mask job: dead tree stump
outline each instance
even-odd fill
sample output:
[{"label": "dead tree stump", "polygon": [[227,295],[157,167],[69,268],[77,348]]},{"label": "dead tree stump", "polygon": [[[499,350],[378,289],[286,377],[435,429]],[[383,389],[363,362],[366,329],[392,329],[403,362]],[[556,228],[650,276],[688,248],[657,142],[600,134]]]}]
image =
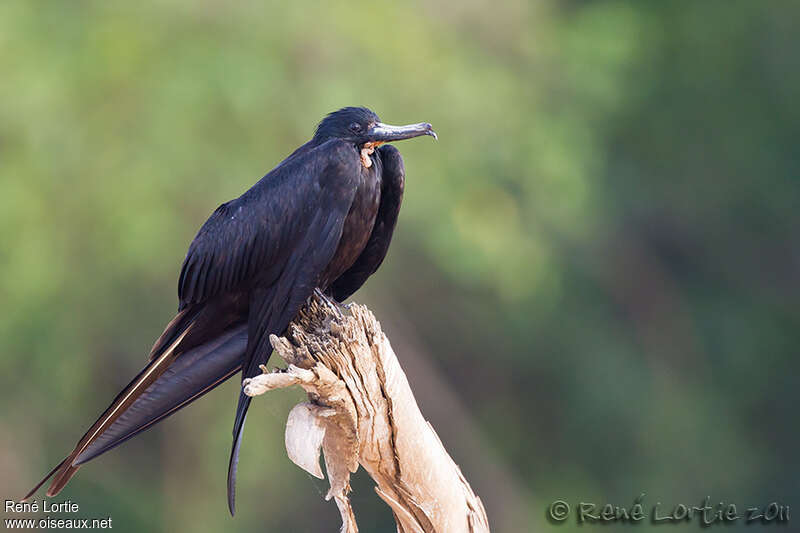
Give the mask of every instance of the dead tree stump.
[{"label": "dead tree stump", "polygon": [[271,336],[271,342],[276,352],[287,364],[287,368],[268,371],[243,383],[245,393],[253,397],[274,389],[300,385],[308,394],[309,401],[296,405],[290,412],[286,427],[285,441],[289,459],[312,475],[323,478],[318,456],[323,452],[330,485],[326,498],[335,500],[342,517],[342,532],[354,533],[358,530],[354,514],[348,498],[350,474],[362,465],[376,483],[376,493],[391,507],[400,533],[489,532],[489,525],[483,505],[445,449],[433,428],[421,414],[407,379],[379,323],[366,307],[354,304],[345,307],[333,306],[314,295],[289,327],[287,337]]}]

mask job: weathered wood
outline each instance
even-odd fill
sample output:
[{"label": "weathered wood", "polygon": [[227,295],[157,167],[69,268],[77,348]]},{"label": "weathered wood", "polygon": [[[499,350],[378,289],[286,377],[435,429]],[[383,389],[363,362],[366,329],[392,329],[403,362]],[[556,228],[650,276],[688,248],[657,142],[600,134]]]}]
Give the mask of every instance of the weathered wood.
[{"label": "weathered wood", "polygon": [[366,307],[354,304],[345,307],[333,306],[315,296],[290,326],[287,337],[270,337],[276,353],[287,362],[288,368],[270,371],[262,367],[264,374],[244,381],[245,394],[253,396],[275,389],[298,385],[308,392],[309,401],[295,406],[289,414],[286,430],[286,447],[290,460],[313,475],[323,478],[318,456],[322,450],[330,484],[326,499],[334,498],[342,517],[342,532],[357,533],[356,520],[348,498],[350,474],[362,465],[376,483],[375,492],[392,508],[399,533],[488,532],[489,526],[484,507],[430,425],[421,414],[406,377],[379,323]]}]

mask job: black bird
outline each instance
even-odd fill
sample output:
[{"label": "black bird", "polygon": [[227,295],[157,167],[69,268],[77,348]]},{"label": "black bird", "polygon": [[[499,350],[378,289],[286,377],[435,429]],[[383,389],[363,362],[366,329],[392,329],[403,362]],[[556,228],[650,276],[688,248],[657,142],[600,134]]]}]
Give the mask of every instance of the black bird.
[{"label": "black bird", "polygon": [[[81,465],[143,431],[198,398],[241,370],[243,378],[255,376],[271,355],[270,334],[281,334],[316,288],[339,302],[353,294],[380,265],[388,250],[402,200],[405,179],[403,161],[396,147],[382,144],[424,135],[437,136],[428,122],[399,127],[382,124],[375,113],[363,107],[346,107],[328,115],[318,126],[312,139],[296,150],[240,197],[221,205],[202,226],[190,246],[180,273],[178,285],[179,311],[152,347],[149,362],[118,396],[80,440],[74,450],[24,497],[28,499],[52,477],[47,496],[58,494]],[[235,482],[239,448],[250,398],[241,393],[236,412],[228,477],[228,503],[231,514],[235,513]]]}]

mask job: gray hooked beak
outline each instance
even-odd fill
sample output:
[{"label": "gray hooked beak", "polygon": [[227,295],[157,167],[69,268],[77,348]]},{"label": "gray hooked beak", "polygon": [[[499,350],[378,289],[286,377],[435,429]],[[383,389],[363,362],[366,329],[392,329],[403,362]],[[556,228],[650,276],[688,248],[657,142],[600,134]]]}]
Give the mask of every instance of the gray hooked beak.
[{"label": "gray hooked beak", "polygon": [[377,122],[367,130],[367,137],[370,141],[377,142],[390,142],[400,140],[408,139],[424,135],[432,136],[435,140],[439,138],[433,130],[431,124],[427,123],[422,123],[400,126],[394,126]]}]

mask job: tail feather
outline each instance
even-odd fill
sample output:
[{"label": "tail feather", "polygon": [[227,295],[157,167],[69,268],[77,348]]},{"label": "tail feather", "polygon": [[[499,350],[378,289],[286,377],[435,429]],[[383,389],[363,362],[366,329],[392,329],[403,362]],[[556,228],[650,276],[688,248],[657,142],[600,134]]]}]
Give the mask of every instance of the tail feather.
[{"label": "tail feather", "polygon": [[172,364],[121,416],[74,460],[73,465],[80,465],[115,447],[160,421],[219,385],[240,370],[247,339],[246,326],[242,325],[227,331],[214,340],[193,348],[182,354]]},{"label": "tail feather", "polygon": [[29,500],[39,489],[42,485],[48,481],[56,472],[60,470],[65,463],[66,463],[67,459],[65,458],[55,467],[40,481],[19,501],[24,502]]},{"label": "tail feather", "polygon": [[[49,488],[46,493],[47,497],[52,497],[58,494],[68,482],[75,474],[79,467],[66,464],[64,464]],[[69,456],[65,461],[65,463],[69,458]]]},{"label": "tail feather", "polygon": [[251,398],[241,393],[237,409],[233,432],[233,443],[229,463],[227,483],[227,488],[229,512],[233,517],[235,514],[235,490],[237,474],[239,454],[247,412],[250,404]]},{"label": "tail feather", "polygon": [[201,312],[203,308],[191,307],[186,307],[178,312],[178,314],[168,323],[160,337],[156,340],[150,351],[149,360],[153,360],[165,350],[169,345],[173,343],[178,336],[184,333]]},{"label": "tail feather", "polygon": [[119,394],[111,405],[92,426],[80,440],[73,451],[67,456],[58,469],[45,478],[40,484],[45,482],[51,476],[55,476],[47,492],[47,496],[55,496],[63,488],[79,467],[73,465],[74,459],[114,422],[138,395],[152,383],[163,372],[174,357],[175,349],[190,328],[187,327],[180,335],[161,355],[151,360],[148,364],[126,388]]},{"label": "tail feather", "polygon": [[160,347],[143,370],[131,381],[81,439],[73,451],[26,495],[25,499],[30,498],[44,483],[53,478],[46,495],[53,496],[60,492],[82,464],[118,445],[156,423],[209,391],[238,371],[241,367],[247,341],[246,326],[238,325],[229,329],[214,339],[181,353],[180,343],[193,328],[194,321],[179,320],[181,313],[166,329],[176,326],[183,330],[170,335],[169,344]]}]

